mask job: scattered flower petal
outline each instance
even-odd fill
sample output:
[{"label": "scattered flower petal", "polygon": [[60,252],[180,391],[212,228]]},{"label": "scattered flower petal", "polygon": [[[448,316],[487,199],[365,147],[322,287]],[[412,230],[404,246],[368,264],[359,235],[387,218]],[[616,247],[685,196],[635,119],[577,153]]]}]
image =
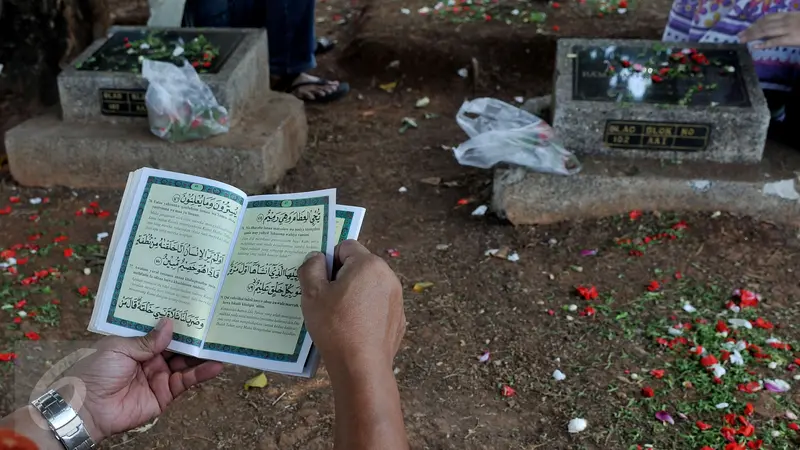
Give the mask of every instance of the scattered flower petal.
[{"label": "scattered flower petal", "polygon": [[588,427],[588,423],[585,419],[581,418],[573,418],[568,424],[568,433],[578,433],[584,431]]},{"label": "scattered flower petal", "polygon": [[661,410],[655,413],[655,418],[663,423],[670,423],[668,424],[673,425],[675,424],[674,420],[670,414],[666,411]]},{"label": "scattered flower petal", "polygon": [[776,393],[783,393],[788,391],[792,388],[787,382],[779,379],[765,379],[763,382],[765,389],[771,392]]},{"label": "scattered flower petal", "polygon": [[566,375],[558,369],[554,371],[552,375],[555,380],[558,381],[564,381],[562,380],[566,379]]}]

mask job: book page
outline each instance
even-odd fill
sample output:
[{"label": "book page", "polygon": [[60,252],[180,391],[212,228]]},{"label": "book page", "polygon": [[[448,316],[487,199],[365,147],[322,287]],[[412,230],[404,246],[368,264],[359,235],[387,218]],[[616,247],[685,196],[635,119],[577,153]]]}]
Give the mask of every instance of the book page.
[{"label": "book page", "polygon": [[140,174],[133,200],[111,261],[107,279],[98,297],[98,306],[104,314],[104,320],[96,327],[101,331],[126,336],[143,334],[150,330],[161,317],[173,318],[175,328],[172,349],[185,352],[197,351],[207,330],[208,322],[239,222],[239,213],[245,202],[244,193],[232,187],[210,180],[175,173],[145,169]]},{"label": "book page", "polygon": [[336,222],[335,235],[338,237],[337,244],[349,239],[357,239],[360,231],[366,210],[364,208],[341,205],[336,205]]},{"label": "book page", "polygon": [[246,203],[241,226],[205,341],[201,356],[256,367],[290,371],[301,371],[312,343],[306,331],[300,306],[301,295],[297,271],[308,252],[317,251],[326,253],[330,272],[333,250],[336,243],[334,212],[335,208],[335,190],[297,194],[250,197]]}]

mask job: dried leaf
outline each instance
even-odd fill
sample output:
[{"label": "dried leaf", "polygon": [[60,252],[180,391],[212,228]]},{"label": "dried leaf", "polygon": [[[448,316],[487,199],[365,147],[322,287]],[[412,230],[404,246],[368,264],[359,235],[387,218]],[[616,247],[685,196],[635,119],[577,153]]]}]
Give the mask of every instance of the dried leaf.
[{"label": "dried leaf", "polygon": [[420,182],[431,185],[436,186],[440,185],[442,181],[442,177],[428,177],[421,179]]},{"label": "dried leaf", "polygon": [[267,386],[268,382],[267,378],[263,372],[258,375],[245,382],[244,387],[245,391],[251,388],[263,388]]},{"label": "dried leaf", "polygon": [[417,282],[413,287],[413,291],[417,293],[420,293],[434,286],[434,283],[430,282]]},{"label": "dried leaf", "polygon": [[399,83],[396,81],[393,82],[391,82],[379,85],[379,88],[384,91],[388,93],[392,93],[395,89]]}]

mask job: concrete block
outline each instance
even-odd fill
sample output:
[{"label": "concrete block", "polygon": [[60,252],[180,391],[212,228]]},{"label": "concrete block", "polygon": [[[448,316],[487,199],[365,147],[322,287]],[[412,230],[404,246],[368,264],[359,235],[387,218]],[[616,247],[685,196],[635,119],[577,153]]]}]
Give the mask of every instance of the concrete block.
[{"label": "concrete block", "polygon": [[[84,70],[91,58],[106,45],[121,45],[122,36],[149,32],[146,27],[112,27],[107,38],[97,40],[72,62],[57,78],[64,122],[145,123],[147,115],[144,106],[144,93],[148,84],[138,73]],[[266,31],[262,29],[236,29],[198,28],[194,29],[158,29],[164,32],[186,32],[202,34],[211,40],[225,43],[218,67],[211,73],[200,74],[200,78],[209,85],[218,102],[228,109],[231,123],[235,125],[250,102],[270,93],[268,53]],[[130,111],[128,116],[108,108],[123,109],[122,113]],[[122,100],[115,98],[117,93],[123,96]]]},{"label": "concrete block", "polygon": [[119,124],[112,126],[100,123],[71,123],[60,121],[57,114],[53,113],[26,121],[6,133],[5,142],[12,176],[22,185],[46,187],[62,185],[77,188],[124,188],[128,173],[142,167],[149,167],[174,171],[210,178],[234,185],[252,194],[259,193],[280,180],[286,171],[294,167],[299,159],[307,141],[307,123],[302,102],[293,96],[285,94],[271,94],[241,113],[241,120],[231,128],[230,133],[203,140],[172,144],[160,139],[150,133],[146,122]]},{"label": "concrete block", "polygon": [[682,45],[655,41],[629,40],[563,39],[558,41],[553,119],[553,126],[566,148],[579,155],[595,155],[689,161],[709,161],[725,163],[757,163],[761,160],[770,119],[770,114],[748,50],[742,45],[692,44],[691,50]]},{"label": "concrete block", "polygon": [[583,158],[583,171],[576,175],[562,176],[529,172],[520,168],[499,168],[495,170],[493,193],[493,210],[516,225],[548,224],[566,220],[603,217],[625,213],[632,210],[657,211],[724,211],[780,223],[800,225],[800,181],[795,171],[800,167],[800,153],[793,149],[769,142],[763,161],[759,165],[700,163],[666,164],[652,160],[599,157]]}]

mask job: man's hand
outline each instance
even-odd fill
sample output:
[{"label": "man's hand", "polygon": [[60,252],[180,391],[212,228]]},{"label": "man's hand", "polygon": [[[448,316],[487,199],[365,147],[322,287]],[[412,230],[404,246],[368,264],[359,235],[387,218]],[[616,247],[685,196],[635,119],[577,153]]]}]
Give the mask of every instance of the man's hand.
[{"label": "man's hand", "polygon": [[335,266],[339,267],[335,281],[328,280],[324,254],[314,254],[298,269],[302,292],[302,308],[308,330],[330,369],[336,370],[346,363],[378,365],[391,368],[393,359],[399,348],[405,329],[405,318],[403,307],[402,288],[396,276],[385,262],[354,240],[348,240],[336,247]]},{"label": "man's hand", "polygon": [[747,43],[755,41],[764,41],[753,46],[758,49],[778,47],[791,47],[800,46],[800,12],[785,12],[765,15],[746,30],[739,34],[739,39],[741,43]]},{"label": "man's hand", "polygon": [[[165,351],[172,339],[173,323],[163,318],[152,332],[139,338],[105,337],[94,346],[98,351],[76,363],[65,375],[80,378],[86,386],[86,397],[79,414],[84,421],[92,438],[98,442],[114,434],[130,430],[145,424],[165,411],[166,407],[181,394],[192,386],[216,377],[224,369],[220,362],[203,361]],[[69,393],[63,397],[69,401]]]},{"label": "man's hand", "polygon": [[350,450],[406,450],[408,446],[398,390],[393,372],[393,359],[399,348],[405,329],[405,317],[403,309],[402,288],[397,278],[385,262],[355,241],[344,241],[337,247],[334,264],[339,268],[334,281],[328,281],[325,258],[322,254],[312,254],[298,270],[302,291],[302,307],[306,325],[328,368],[334,393],[336,414],[334,448]]}]

